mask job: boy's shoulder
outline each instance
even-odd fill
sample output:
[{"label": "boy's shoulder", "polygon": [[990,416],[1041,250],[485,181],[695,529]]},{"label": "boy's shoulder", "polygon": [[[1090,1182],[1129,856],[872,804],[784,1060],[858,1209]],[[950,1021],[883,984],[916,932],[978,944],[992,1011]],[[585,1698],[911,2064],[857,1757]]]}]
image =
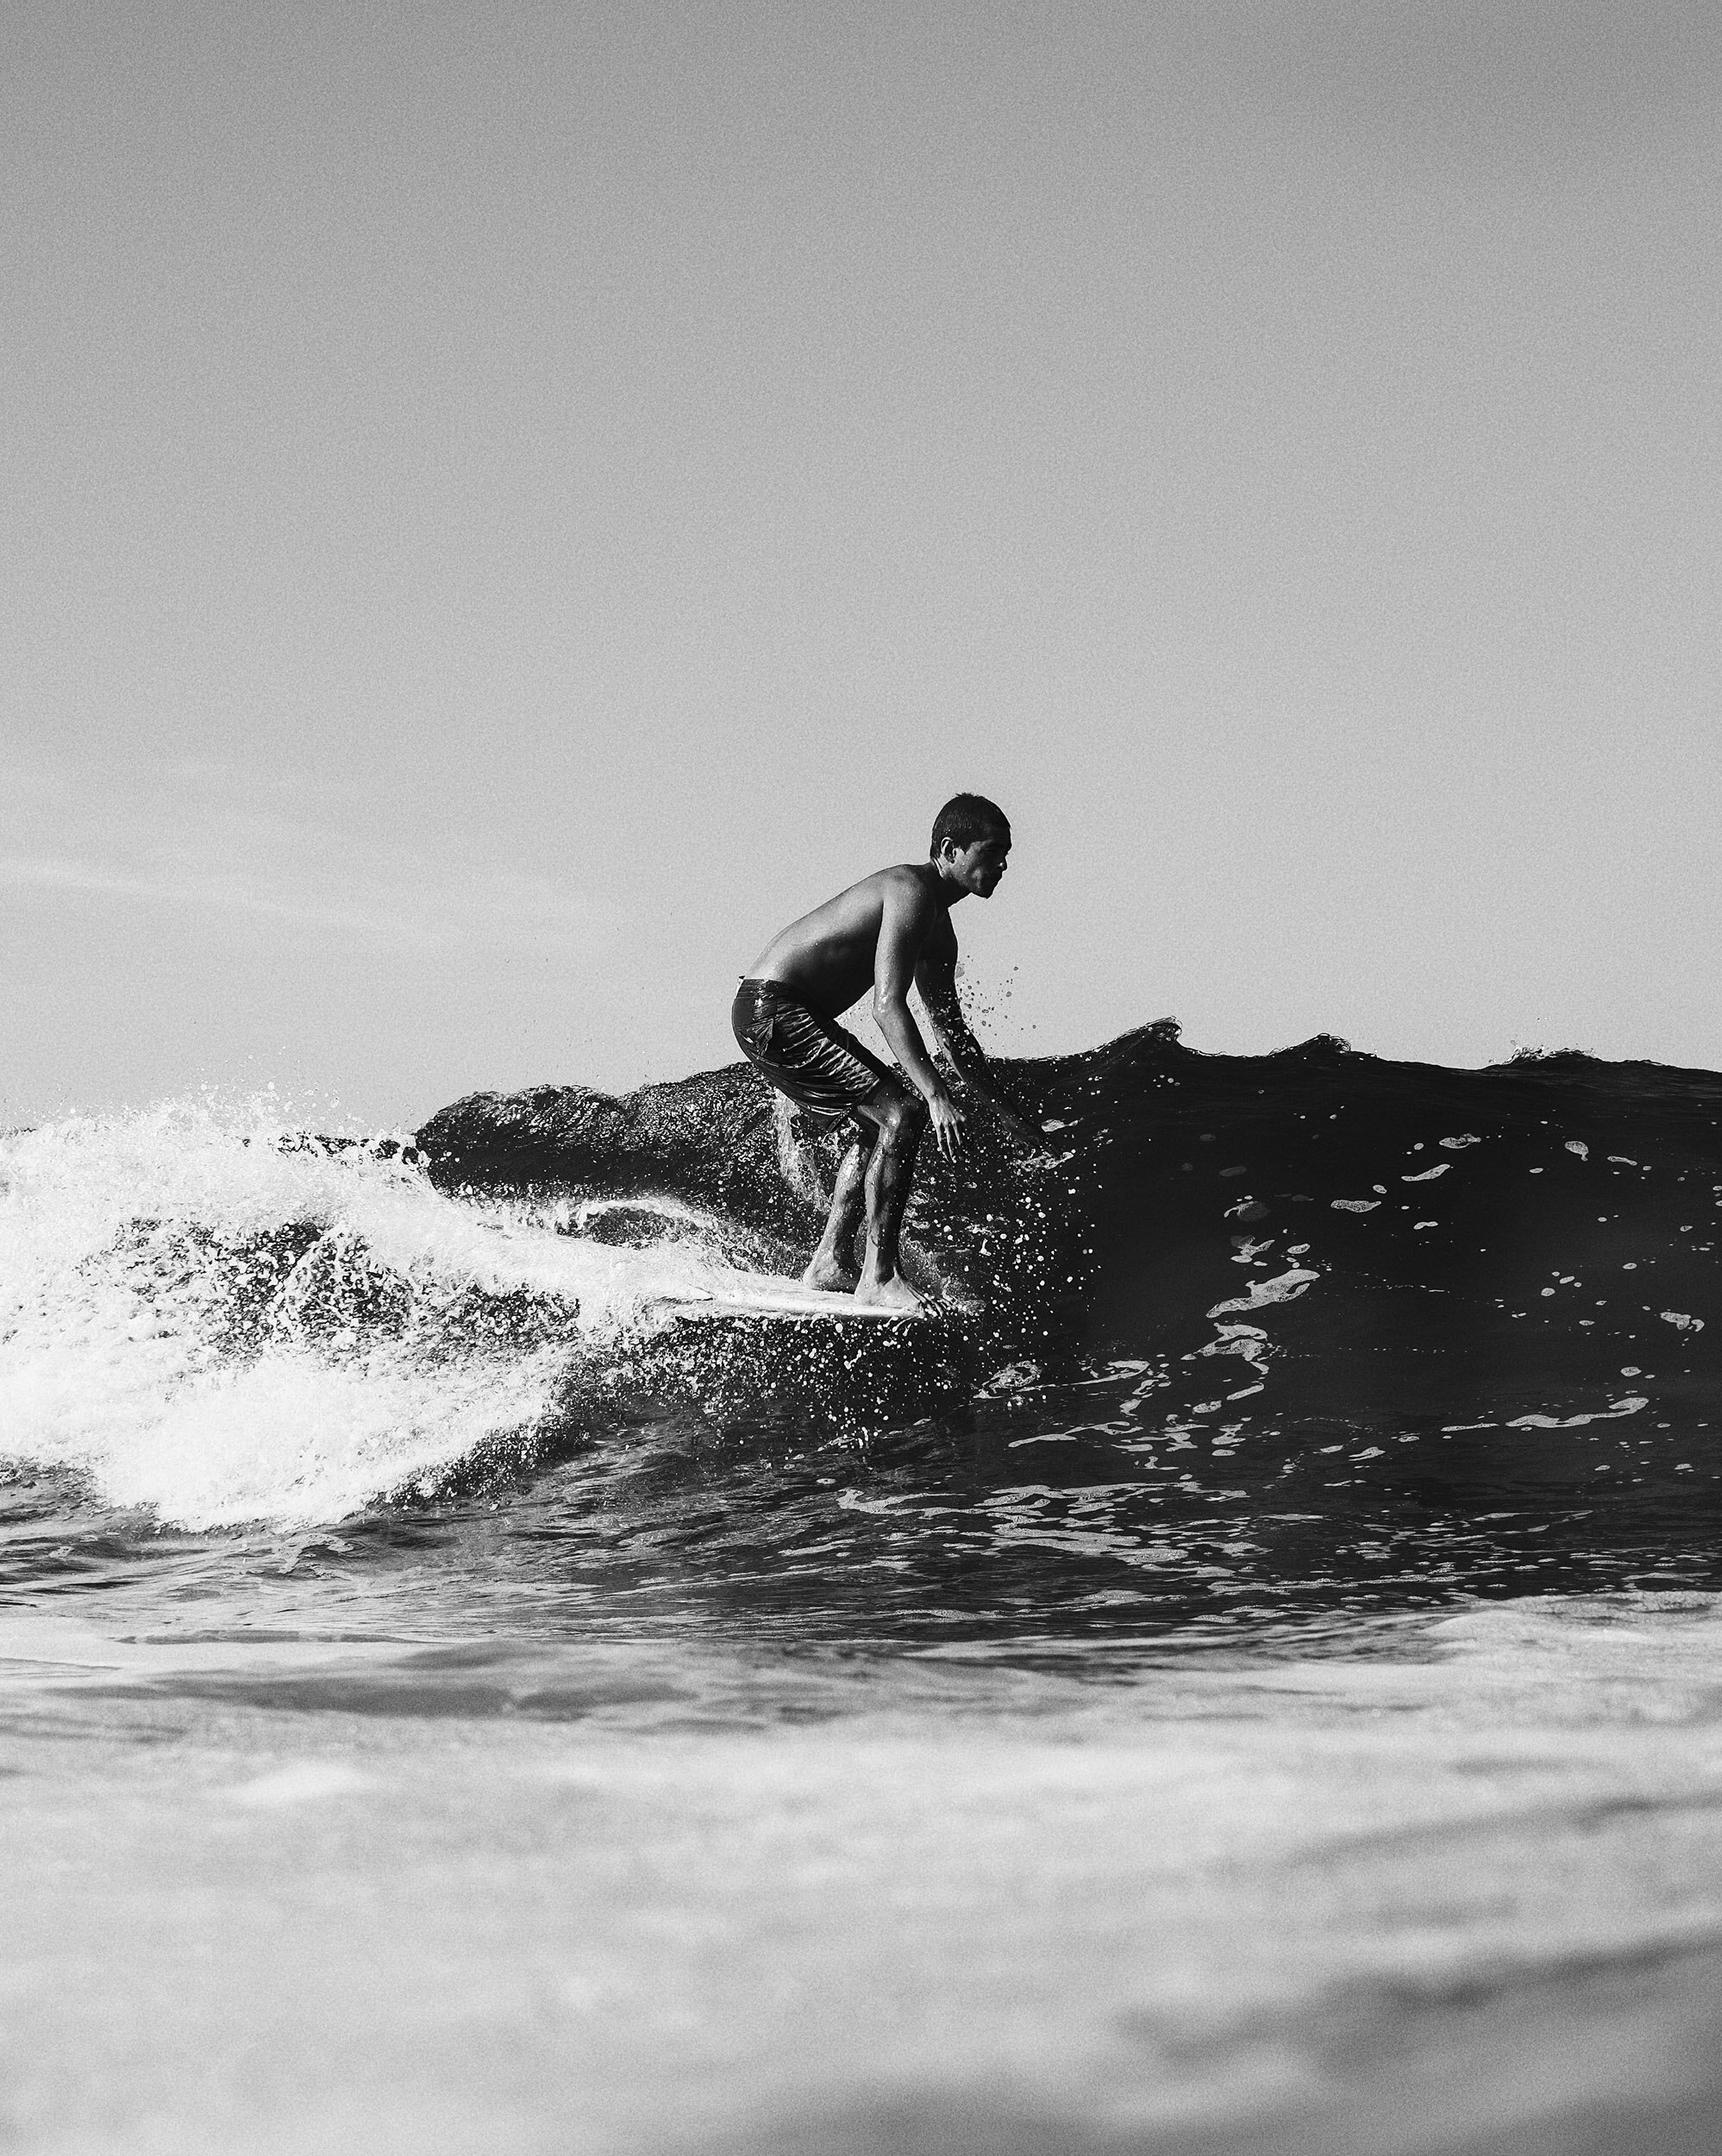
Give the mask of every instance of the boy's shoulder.
[{"label": "boy's shoulder", "polygon": [[911,896],[917,900],[930,903],[933,896],[924,864],[899,863],[880,869],[868,881],[883,892],[887,890]]}]

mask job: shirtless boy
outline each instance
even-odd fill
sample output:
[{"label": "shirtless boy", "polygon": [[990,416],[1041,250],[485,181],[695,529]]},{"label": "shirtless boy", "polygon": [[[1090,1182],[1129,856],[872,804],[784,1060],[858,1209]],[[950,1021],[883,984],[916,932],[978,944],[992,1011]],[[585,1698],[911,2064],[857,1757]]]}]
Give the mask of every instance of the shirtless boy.
[{"label": "shirtless boy", "polygon": [[[848,1121],[855,1133],[838,1171],[826,1229],[803,1279],[808,1287],[839,1290],[855,1284],[848,1257],[864,1206],[867,1240],[856,1299],[917,1310],[922,1300],[899,1271],[899,1231],[918,1146],[929,1122],[942,1151],[955,1156],[964,1141],[964,1111],[933,1062],[906,1000],[912,981],[932,1020],[936,1037],[970,1087],[987,1100],[1015,1137],[1033,1147],[1041,1138],[993,1094],[982,1075],[985,1059],[961,1014],[954,981],[957,948],[950,912],[970,893],[989,899],[1006,870],[1011,832],[1002,810],[979,795],[958,794],[938,812],[927,862],[885,868],[784,929],[767,947],[739,988],[731,1022],[742,1052],[774,1087],[824,1125]],[[902,1069],[894,1073],[836,1021],[871,987],[874,1016]]]}]

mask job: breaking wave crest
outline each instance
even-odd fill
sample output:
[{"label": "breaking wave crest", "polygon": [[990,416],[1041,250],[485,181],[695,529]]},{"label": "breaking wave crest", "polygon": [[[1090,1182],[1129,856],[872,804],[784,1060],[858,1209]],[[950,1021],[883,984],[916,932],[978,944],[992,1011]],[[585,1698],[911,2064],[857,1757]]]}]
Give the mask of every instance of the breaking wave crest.
[{"label": "breaking wave crest", "polygon": [[400,1138],[348,1141],[307,1138],[262,1101],[235,1108],[205,1100],[47,1125],[0,1139],[0,1452],[85,1476],[107,1505],[147,1507],[185,1526],[337,1519],[386,1493],[428,1488],[475,1455],[526,1447],[555,1415],[575,1360],[611,1355],[662,1326],[661,1298],[698,1290],[750,1255],[746,1235],[672,1200],[658,1210],[654,1240],[642,1250],[603,1240],[607,1206],[452,1199],[433,1187]]}]

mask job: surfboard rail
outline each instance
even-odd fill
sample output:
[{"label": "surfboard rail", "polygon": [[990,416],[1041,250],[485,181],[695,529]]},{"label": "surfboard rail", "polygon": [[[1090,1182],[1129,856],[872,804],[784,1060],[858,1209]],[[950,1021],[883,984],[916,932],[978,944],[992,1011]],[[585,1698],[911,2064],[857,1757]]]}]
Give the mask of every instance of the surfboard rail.
[{"label": "surfboard rail", "polygon": [[846,1321],[922,1322],[936,1314],[932,1309],[908,1310],[893,1306],[857,1301],[853,1295],[805,1288],[798,1282],[761,1275],[717,1287],[663,1290],[654,1299],[678,1318],[694,1320],[753,1317]]}]

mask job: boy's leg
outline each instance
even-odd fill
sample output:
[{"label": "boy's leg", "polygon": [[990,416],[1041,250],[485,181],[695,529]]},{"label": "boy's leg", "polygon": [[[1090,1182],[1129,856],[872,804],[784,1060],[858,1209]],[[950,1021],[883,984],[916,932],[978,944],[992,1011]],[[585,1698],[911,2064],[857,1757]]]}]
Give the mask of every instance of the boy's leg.
[{"label": "boy's leg", "polygon": [[870,1128],[856,1134],[845,1150],[837,1171],[827,1223],[819,1244],[801,1279],[805,1286],[834,1292],[850,1289],[855,1285],[853,1243],[861,1219],[865,1199],[865,1175],[867,1159],[875,1148],[874,1134]]},{"label": "boy's leg", "polygon": [[867,1250],[861,1280],[855,1292],[858,1300],[918,1308],[922,1300],[898,1270],[899,1232],[920,1139],[927,1120],[923,1104],[895,1086],[882,1086],[858,1111],[876,1126],[879,1133],[867,1165],[864,1184],[867,1231]]}]

